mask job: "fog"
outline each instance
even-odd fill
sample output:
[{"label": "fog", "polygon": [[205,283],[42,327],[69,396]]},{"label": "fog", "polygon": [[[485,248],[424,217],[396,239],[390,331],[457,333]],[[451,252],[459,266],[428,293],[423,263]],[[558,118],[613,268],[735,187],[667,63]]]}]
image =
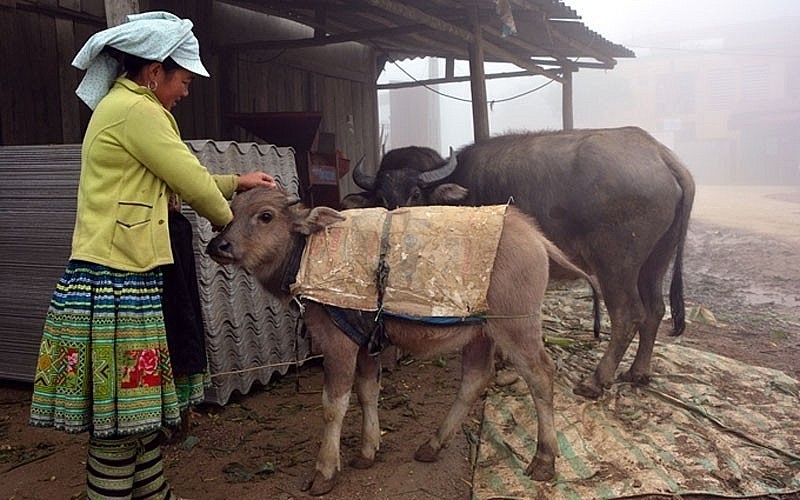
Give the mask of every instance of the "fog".
[{"label": "fog", "polygon": [[[676,151],[701,184],[800,184],[800,52],[800,1],[792,0],[669,0],[565,0],[582,18],[587,27],[612,42],[623,45],[636,53],[636,58],[620,58],[613,70],[582,69],[573,75],[574,127],[579,128],[611,127],[633,125],[643,128]],[[381,92],[381,120],[387,149],[412,144],[431,146],[443,153],[473,141],[472,118],[469,84],[451,84]],[[491,135],[509,132],[562,128],[561,85],[541,76],[486,81]],[[441,76],[444,64],[427,60],[408,60],[388,63],[379,83]],[[456,65],[456,74],[467,74],[467,62]],[[487,73],[509,68],[501,65],[487,65]],[[423,119],[432,125],[413,127]]]}]

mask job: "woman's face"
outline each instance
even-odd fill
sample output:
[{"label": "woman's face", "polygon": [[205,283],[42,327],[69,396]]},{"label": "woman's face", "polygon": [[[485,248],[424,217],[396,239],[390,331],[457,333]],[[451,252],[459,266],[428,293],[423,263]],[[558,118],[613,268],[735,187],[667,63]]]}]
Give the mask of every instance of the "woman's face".
[{"label": "woman's face", "polygon": [[182,68],[178,68],[168,73],[164,72],[162,66],[162,70],[158,72],[159,76],[156,89],[153,91],[158,99],[166,109],[170,110],[183,98],[189,95],[189,87],[194,77],[193,73]]}]

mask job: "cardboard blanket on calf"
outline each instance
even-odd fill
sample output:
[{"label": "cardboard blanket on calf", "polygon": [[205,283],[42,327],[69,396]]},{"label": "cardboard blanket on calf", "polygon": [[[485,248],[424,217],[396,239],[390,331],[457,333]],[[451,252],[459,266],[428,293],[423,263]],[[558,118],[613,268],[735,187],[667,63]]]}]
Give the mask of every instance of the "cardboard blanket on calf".
[{"label": "cardboard blanket on calf", "polygon": [[[391,211],[381,208],[356,209],[343,211],[347,219],[309,236],[292,293],[314,301],[339,307],[367,311],[382,309],[386,313],[419,317],[468,317],[486,313],[489,308],[486,298],[507,205],[478,207],[431,206],[399,208]],[[384,290],[380,289],[377,278],[381,259],[388,265]]]}]

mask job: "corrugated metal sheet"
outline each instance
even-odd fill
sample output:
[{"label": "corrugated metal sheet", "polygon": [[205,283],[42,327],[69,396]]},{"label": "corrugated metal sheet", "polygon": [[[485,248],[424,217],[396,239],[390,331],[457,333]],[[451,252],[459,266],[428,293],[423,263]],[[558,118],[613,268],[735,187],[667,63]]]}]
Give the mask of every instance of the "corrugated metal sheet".
[{"label": "corrugated metal sheet", "polygon": [[[245,395],[256,382],[264,384],[276,373],[285,374],[291,361],[306,358],[310,350],[308,340],[299,338],[301,325],[297,308],[291,309],[263,290],[254,278],[241,269],[223,268],[211,260],[205,253],[205,247],[214,235],[208,220],[196,216],[191,209],[186,209],[185,214],[193,223],[195,230],[195,249],[201,298],[207,335],[207,347],[212,385],[206,392],[206,400],[224,405],[235,390]],[[293,149],[231,142],[188,141],[189,146],[212,173],[229,173],[260,170],[270,173],[289,192],[299,195],[299,181],[296,171]]]},{"label": "corrugated metal sheet", "polygon": [[[68,259],[76,205],[75,200],[80,167],[80,144],[0,147],[0,242],[0,336],[0,379],[32,381],[44,317],[53,289]],[[291,361],[306,357],[309,349],[307,340],[298,340],[299,315],[262,290],[255,280],[241,271],[221,268],[205,256],[204,248],[213,233],[208,222],[187,209],[185,214],[194,223],[196,234],[195,247],[206,326],[212,385],[206,396],[209,401],[224,405],[234,391],[247,393],[255,382],[266,383],[274,373],[285,373]],[[207,141],[188,141],[190,148],[213,173],[231,173],[259,169],[274,175],[287,190],[296,194],[299,189],[293,149],[249,143]]]},{"label": "corrugated metal sheet", "polygon": [[69,255],[71,237],[75,216],[77,185],[80,168],[80,145],[0,146],[0,267],[0,368],[0,378],[27,381],[32,381],[46,311],[56,283],[63,271]]}]

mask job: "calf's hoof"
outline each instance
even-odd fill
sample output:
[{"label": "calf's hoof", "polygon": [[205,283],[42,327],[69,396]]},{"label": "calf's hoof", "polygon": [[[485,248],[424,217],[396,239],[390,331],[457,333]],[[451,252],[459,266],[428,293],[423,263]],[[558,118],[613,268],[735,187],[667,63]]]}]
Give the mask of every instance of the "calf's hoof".
[{"label": "calf's hoof", "polygon": [[631,371],[627,371],[620,375],[620,379],[627,382],[639,385],[649,385],[651,381],[651,378],[649,374],[635,374]]},{"label": "calf's hoof", "polygon": [[330,479],[325,479],[320,471],[316,471],[311,481],[304,486],[303,491],[307,491],[311,496],[320,496],[329,493],[334,487],[338,481],[338,474],[336,471]]},{"label": "calf's hoof", "polygon": [[514,370],[504,369],[497,372],[495,378],[495,385],[502,387],[508,386],[514,384],[519,378],[518,374]]},{"label": "calf's hoof", "polygon": [[573,393],[577,395],[582,396],[588,399],[598,399],[602,395],[603,389],[591,378],[587,378],[581,382],[577,385],[573,387]]},{"label": "calf's hoof", "polygon": [[371,468],[375,461],[373,457],[373,459],[367,458],[361,455],[359,455],[350,460],[349,464],[352,468],[359,469],[366,469]]},{"label": "calf's hoof", "polygon": [[415,460],[422,462],[435,462],[438,458],[439,449],[436,449],[430,445],[430,442],[426,442],[417,449],[414,456]]}]

